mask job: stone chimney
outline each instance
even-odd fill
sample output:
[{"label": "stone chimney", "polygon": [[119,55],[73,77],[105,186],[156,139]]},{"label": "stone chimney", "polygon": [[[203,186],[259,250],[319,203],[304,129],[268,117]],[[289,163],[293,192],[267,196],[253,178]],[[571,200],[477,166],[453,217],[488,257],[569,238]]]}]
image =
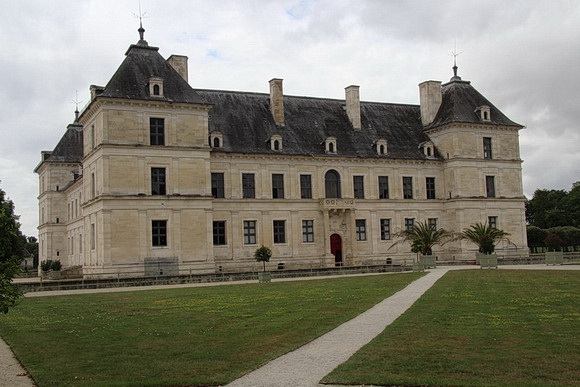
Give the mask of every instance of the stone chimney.
[{"label": "stone chimney", "polygon": [[420,92],[420,106],[421,118],[423,126],[431,124],[436,116],[442,101],[441,81],[426,81],[419,84]]},{"label": "stone chimney", "polygon": [[269,81],[270,89],[270,108],[273,117],[276,124],[280,126],[284,126],[285,122],[284,117],[284,108],[282,79],[275,78]]},{"label": "stone chimney", "polygon": [[188,81],[188,58],[187,56],[179,55],[171,55],[167,60],[167,61],[182,77],[187,83]]},{"label": "stone chimney", "polygon": [[351,85],[345,88],[346,100],[346,109],[347,115],[354,129],[358,131],[362,129],[361,121],[360,98],[359,90],[359,86]]}]

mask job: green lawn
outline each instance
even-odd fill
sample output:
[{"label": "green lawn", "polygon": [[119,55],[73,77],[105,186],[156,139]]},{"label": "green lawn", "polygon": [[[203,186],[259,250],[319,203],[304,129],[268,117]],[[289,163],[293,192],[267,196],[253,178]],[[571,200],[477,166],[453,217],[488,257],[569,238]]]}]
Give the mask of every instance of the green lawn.
[{"label": "green lawn", "polygon": [[211,385],[224,384],[278,356],[300,346],[350,319],[419,278],[422,274],[407,273],[399,274],[290,282],[188,288],[165,290],[27,298],[7,314],[0,316],[0,332],[29,372],[40,386],[59,385]]},{"label": "green lawn", "polygon": [[580,386],[580,271],[473,270],[448,273],[404,314],[373,341],[325,378],[324,382],[388,385],[520,386]]}]

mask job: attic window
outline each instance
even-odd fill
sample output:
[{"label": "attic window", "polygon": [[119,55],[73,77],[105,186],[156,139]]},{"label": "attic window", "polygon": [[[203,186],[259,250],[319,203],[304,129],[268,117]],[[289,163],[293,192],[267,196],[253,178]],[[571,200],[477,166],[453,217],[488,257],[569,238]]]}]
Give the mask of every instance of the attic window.
[{"label": "attic window", "polygon": [[337,153],[337,149],[336,138],[334,137],[328,137],[325,141],[325,151],[326,153],[335,154]]},{"label": "attic window", "polygon": [[430,141],[428,141],[421,144],[422,153],[428,158],[434,158],[435,156],[435,149],[434,144]]},{"label": "attic window", "polygon": [[384,139],[380,139],[375,142],[375,144],[376,150],[378,155],[386,155],[387,153],[387,141]]},{"label": "attic window", "polygon": [[479,111],[480,115],[480,119],[485,122],[490,122],[491,120],[491,116],[490,107],[485,105],[481,106],[477,109]]},{"label": "attic window", "polygon": [[223,136],[221,132],[212,132],[211,131],[209,140],[211,148],[222,148],[223,146]]},{"label": "attic window", "polygon": [[281,136],[276,134],[277,135],[272,135],[269,140],[271,150],[276,151],[281,151],[282,149],[282,138]]},{"label": "attic window", "polygon": [[149,93],[151,97],[163,97],[163,79],[159,77],[152,77],[150,78],[149,79]]}]

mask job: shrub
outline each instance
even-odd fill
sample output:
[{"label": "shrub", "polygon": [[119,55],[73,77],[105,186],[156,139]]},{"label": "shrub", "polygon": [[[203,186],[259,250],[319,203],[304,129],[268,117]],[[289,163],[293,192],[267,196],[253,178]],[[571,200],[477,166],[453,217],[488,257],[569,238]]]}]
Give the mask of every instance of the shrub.
[{"label": "shrub", "polygon": [[43,271],[47,271],[51,270],[52,266],[52,260],[46,260],[41,262],[41,270]]},{"label": "shrub", "polygon": [[57,271],[61,270],[62,266],[60,260],[54,260],[56,261],[52,261],[51,268],[51,270],[56,271]]}]

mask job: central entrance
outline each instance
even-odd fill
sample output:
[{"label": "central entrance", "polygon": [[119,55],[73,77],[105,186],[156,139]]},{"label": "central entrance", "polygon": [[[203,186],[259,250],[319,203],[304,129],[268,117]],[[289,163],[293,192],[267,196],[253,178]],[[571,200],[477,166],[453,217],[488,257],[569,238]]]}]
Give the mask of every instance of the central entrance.
[{"label": "central entrance", "polygon": [[342,240],[340,235],[338,234],[332,234],[330,237],[330,242],[331,252],[335,257],[335,266],[341,266],[343,265],[342,256]]}]

